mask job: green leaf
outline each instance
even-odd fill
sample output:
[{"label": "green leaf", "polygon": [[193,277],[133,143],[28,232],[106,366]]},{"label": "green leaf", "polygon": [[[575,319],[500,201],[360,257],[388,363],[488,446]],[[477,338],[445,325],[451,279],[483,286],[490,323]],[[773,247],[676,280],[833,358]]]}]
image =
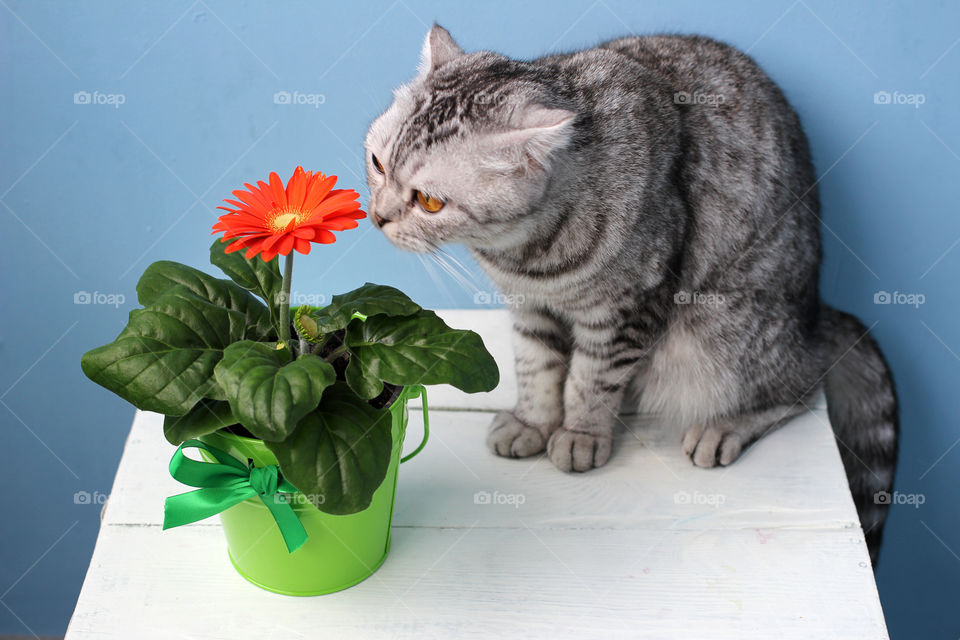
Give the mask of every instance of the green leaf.
[{"label": "green leaf", "polygon": [[381,315],[392,316],[405,316],[417,313],[421,308],[401,291],[389,286],[367,283],[361,287],[345,294],[333,296],[331,305],[309,312],[310,317],[316,321],[318,332],[327,333],[344,328],[349,324],[355,312],[368,317]]},{"label": "green leaf", "polygon": [[331,514],[344,515],[360,511],[368,507],[377,488],[382,484],[390,463],[392,447],[391,414],[387,409],[375,409],[366,402],[356,397],[344,383],[339,382],[326,391],[318,408],[305,416],[290,436],[282,442],[266,442],[267,447],[275,454],[284,477],[305,494],[320,510]]},{"label": "green leaf", "polygon": [[265,339],[275,338],[276,334],[269,310],[247,290],[229,280],[216,278],[204,272],[180,263],[169,261],[159,261],[149,265],[137,283],[138,301],[145,306],[149,306],[162,295],[173,288],[179,286],[185,287],[202,299],[215,305],[242,313],[247,319],[247,324],[254,328],[250,336]]},{"label": "green leaf", "polygon": [[224,243],[219,238],[210,246],[210,262],[219,268],[239,286],[256,294],[266,303],[276,319],[278,314],[279,301],[277,297],[281,290],[282,278],[279,267],[279,257],[266,262],[258,256],[247,260],[243,255],[244,251],[238,251],[227,254],[225,250],[228,243]]},{"label": "green leaf", "polygon": [[351,354],[345,377],[352,389],[362,398],[373,398],[382,391],[383,382],[404,386],[412,384],[450,384],[469,393],[492,390],[499,383],[499,372],[495,361],[485,348],[481,338],[475,332],[449,328],[434,312],[425,310],[409,317],[374,316],[364,322],[353,322],[347,328],[345,342]]},{"label": "green leaf", "polygon": [[238,422],[233,416],[228,402],[218,400],[202,399],[188,412],[181,416],[165,416],[163,429],[165,438],[173,445],[178,445],[185,441],[214,432],[222,428],[234,425]]},{"label": "green leaf", "polygon": [[114,342],[87,352],[81,359],[82,369],[88,377],[141,409],[175,416],[185,414],[202,398],[225,400],[223,392],[214,378],[214,370],[228,344],[246,338],[247,320],[243,313],[216,305],[202,299],[185,286],[179,284],[153,300],[149,307],[132,311],[127,325]]},{"label": "green leaf", "polygon": [[301,418],[317,407],[325,390],[337,379],[331,364],[312,354],[305,354],[291,362],[289,349],[276,350],[275,345],[242,340],[225,348],[223,360],[215,368],[215,376],[223,389],[233,414],[241,424],[258,437],[266,441],[282,441],[292,432]]}]

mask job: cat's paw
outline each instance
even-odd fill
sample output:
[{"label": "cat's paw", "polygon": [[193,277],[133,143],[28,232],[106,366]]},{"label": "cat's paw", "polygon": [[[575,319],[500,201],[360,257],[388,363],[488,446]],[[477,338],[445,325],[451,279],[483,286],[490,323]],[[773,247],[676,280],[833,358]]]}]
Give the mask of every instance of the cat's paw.
[{"label": "cat's paw", "polygon": [[612,450],[612,437],[606,436],[598,436],[569,430],[564,428],[560,428],[552,434],[547,445],[547,453],[554,465],[559,469],[566,472],[576,471],[582,472],[602,466],[609,460]]},{"label": "cat's paw", "polygon": [[724,466],[729,465],[737,459],[743,450],[744,442],[740,435],[734,430],[723,424],[716,424],[701,425],[688,428],[684,435],[682,445],[684,453],[691,458],[692,462],[697,466],[707,468],[719,465]]},{"label": "cat's paw", "polygon": [[501,411],[495,417],[490,426],[486,442],[488,447],[496,454],[503,457],[527,457],[541,452],[545,449],[546,439],[539,429],[527,425],[521,421],[510,411]]}]

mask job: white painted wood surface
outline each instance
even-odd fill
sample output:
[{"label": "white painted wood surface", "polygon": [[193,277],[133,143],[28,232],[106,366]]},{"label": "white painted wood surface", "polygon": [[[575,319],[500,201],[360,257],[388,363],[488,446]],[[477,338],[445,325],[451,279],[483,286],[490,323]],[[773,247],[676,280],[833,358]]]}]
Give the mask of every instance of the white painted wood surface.
[{"label": "white painted wood surface", "polygon": [[[161,436],[161,415],[137,413],[105,513],[100,535],[66,639],[121,638],[369,638],[542,637],[557,638],[706,637],[885,638],[886,631],[869,560],[823,404],[760,441],[729,469],[695,469],[679,450],[679,434],[656,428],[640,417],[625,418],[611,463],[587,474],[569,475],[556,471],[545,457],[509,461],[489,454],[482,443],[492,410],[510,407],[515,396],[507,315],[498,311],[442,311],[450,325],[478,329],[501,366],[504,384],[494,393],[470,397],[449,388],[431,388],[431,440],[425,451],[400,469],[391,553],[379,571],[366,581],[341,593],[309,598],[282,597],[251,586],[232,569],[217,518],[163,532],[161,528],[163,498],[186,489],[167,476],[167,465],[173,450]],[[420,437],[420,411],[412,411],[407,450]]]}]

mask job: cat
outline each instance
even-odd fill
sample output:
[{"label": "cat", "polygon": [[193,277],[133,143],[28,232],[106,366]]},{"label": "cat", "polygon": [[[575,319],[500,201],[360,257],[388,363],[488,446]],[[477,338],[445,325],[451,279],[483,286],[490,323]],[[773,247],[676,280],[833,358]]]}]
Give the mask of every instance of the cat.
[{"label": "cat", "polygon": [[821,253],[817,180],[800,120],[780,90],[752,59],[730,46],[705,37],[670,35],[622,38],[585,50],[519,62],[489,51],[465,53],[446,30],[435,24],[425,39],[418,76],[395,91],[392,105],[372,123],[365,140],[371,220],[397,248],[429,253],[444,243],[461,242],[511,301],[518,387],[517,407],[494,416],[486,443],[497,455],[521,458],[545,452],[559,470],[584,472],[608,462],[620,408],[654,414],[682,428],[682,449],[698,467],[728,466],[753,442],[803,411],[822,390],[872,559],[876,562],[888,505],[879,497],[892,486],[898,439],[897,400],[890,369],[872,336],[857,318],[823,304],[817,291]]}]

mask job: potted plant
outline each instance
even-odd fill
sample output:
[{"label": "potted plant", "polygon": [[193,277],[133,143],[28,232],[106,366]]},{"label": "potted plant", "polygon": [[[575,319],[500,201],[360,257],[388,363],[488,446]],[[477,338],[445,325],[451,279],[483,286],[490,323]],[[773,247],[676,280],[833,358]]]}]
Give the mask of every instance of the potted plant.
[{"label": "potted plant", "polygon": [[[231,561],[250,582],[279,593],[310,595],[341,590],[369,576],[386,557],[398,469],[407,421],[407,400],[423,396],[425,439],[405,461],[421,450],[428,433],[426,396],[422,385],[447,383],[467,392],[490,391],[499,382],[498,368],[477,333],[449,328],[434,312],[422,308],[397,289],[372,283],[333,298],[328,306],[289,308],[294,250],[307,255],[313,243],[334,243],[334,232],[355,228],[363,216],[356,191],[333,188],[337,178],[297,168],[285,187],[277,174],[239,191],[212,229],[223,234],[210,248],[210,261],[229,277],[223,280],[181,263],[162,261],[151,264],[136,284],[140,308],[131,312],[126,326],[113,342],[87,352],[80,361],[85,375],[143,410],[164,413],[164,436],[178,448],[169,466],[172,476],[198,489],[166,499],[164,529],[221,513]],[[184,455],[190,449],[199,450],[199,459]],[[282,275],[278,255],[286,256]]]}]

